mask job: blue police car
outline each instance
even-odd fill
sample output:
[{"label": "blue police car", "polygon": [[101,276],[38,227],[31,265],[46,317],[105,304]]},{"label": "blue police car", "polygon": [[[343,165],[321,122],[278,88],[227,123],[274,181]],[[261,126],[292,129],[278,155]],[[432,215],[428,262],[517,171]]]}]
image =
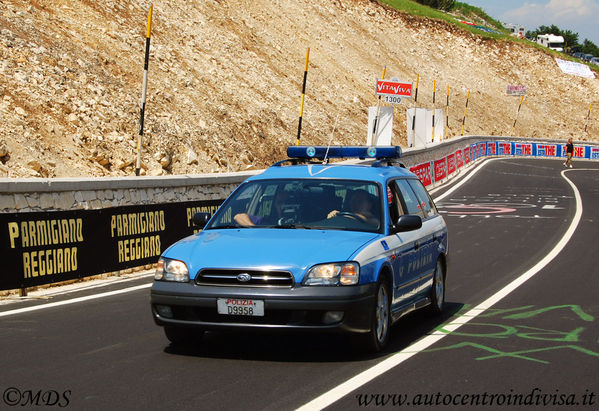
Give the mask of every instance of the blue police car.
[{"label": "blue police car", "polygon": [[[447,228],[432,199],[417,177],[398,163],[401,147],[313,147],[293,146],[288,149],[289,158],[246,180],[230,195],[213,216],[199,213],[193,219],[203,230],[170,246],[159,259],[151,292],[151,307],[155,322],[164,328],[167,338],[174,344],[182,344],[197,340],[207,330],[269,329],[311,331],[340,331],[353,333],[360,344],[370,351],[379,351],[387,344],[391,325],[404,315],[416,309],[427,307],[433,313],[440,313],[444,305],[448,242]],[[353,158],[361,160],[330,162],[332,158]]]}]

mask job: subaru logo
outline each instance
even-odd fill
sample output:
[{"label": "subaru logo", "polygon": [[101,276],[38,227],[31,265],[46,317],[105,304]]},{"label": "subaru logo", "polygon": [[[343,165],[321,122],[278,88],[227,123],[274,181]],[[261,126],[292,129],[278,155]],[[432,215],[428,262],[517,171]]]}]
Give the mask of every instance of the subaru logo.
[{"label": "subaru logo", "polygon": [[250,274],[246,273],[241,273],[236,276],[237,280],[241,282],[247,282],[251,280],[252,278]]}]

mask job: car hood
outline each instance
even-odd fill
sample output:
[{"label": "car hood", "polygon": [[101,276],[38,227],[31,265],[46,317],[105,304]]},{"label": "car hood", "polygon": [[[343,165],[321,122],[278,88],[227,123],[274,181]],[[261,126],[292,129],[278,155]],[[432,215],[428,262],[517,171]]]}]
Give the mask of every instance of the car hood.
[{"label": "car hood", "polygon": [[306,270],[314,264],[332,262],[348,261],[366,244],[377,238],[380,234],[363,232],[328,230],[243,228],[239,229],[229,229],[207,230],[181,240],[170,247],[163,253],[164,257],[184,261],[188,266],[191,279],[195,278],[198,271],[204,268],[221,268],[266,269],[291,271],[297,281],[301,281]]}]

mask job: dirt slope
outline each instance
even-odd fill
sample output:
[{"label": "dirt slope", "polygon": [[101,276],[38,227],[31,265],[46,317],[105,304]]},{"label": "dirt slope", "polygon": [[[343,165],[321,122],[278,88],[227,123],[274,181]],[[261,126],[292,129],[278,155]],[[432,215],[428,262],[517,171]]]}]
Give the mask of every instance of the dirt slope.
[{"label": "dirt slope", "polygon": [[[526,84],[528,93],[514,134],[521,136],[599,140],[599,121],[594,114],[586,134],[582,132],[589,103],[599,95],[599,81],[562,74],[550,55],[532,48],[501,41],[484,40],[445,23],[408,16],[369,0],[155,0],[143,156],[143,173],[150,175],[235,171],[263,167],[284,156],[285,146],[295,143],[306,48],[311,49],[301,142],[312,144],[364,144],[366,137],[367,107],[375,104],[374,83],[386,64],[388,76],[413,82],[420,75],[419,106],[432,108],[433,79],[437,84],[437,102],[444,105],[446,90],[450,85],[449,136],[459,135],[467,90],[471,90],[465,134],[511,135],[519,98],[506,96],[506,84]],[[110,0],[7,0],[0,2],[0,177],[57,177],[134,175],[148,1]],[[394,144],[405,144],[405,104],[395,107]]]}]

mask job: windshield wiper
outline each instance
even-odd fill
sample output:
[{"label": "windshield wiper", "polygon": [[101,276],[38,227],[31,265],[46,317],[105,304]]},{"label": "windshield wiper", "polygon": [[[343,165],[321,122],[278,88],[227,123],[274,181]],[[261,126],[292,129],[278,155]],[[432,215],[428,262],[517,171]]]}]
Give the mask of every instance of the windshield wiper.
[{"label": "windshield wiper", "polygon": [[251,226],[244,226],[232,224],[228,224],[226,225],[222,225],[210,227],[212,229],[227,229],[244,228],[255,228]]},{"label": "windshield wiper", "polygon": [[299,224],[283,224],[281,225],[276,225],[272,226],[272,228],[289,229],[312,229],[313,227],[305,225]]}]

